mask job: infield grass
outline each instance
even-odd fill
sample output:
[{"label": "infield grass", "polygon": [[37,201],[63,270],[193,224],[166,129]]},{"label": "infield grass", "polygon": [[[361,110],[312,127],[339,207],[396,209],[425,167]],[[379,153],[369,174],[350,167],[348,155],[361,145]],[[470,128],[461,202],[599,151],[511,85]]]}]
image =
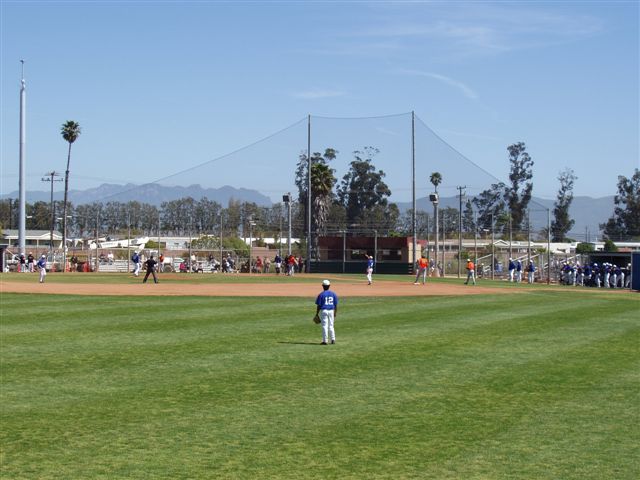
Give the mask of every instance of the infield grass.
[{"label": "infield grass", "polygon": [[535,289],[526,294],[503,293],[490,296],[388,298],[343,298],[336,326],[337,345],[320,346],[320,329],[311,323],[314,299],[178,297],[150,298],[1,294],[1,349],[1,479],[113,479],[308,478],[561,479],[635,479],[640,477],[640,303],[636,294],[580,294]]}]

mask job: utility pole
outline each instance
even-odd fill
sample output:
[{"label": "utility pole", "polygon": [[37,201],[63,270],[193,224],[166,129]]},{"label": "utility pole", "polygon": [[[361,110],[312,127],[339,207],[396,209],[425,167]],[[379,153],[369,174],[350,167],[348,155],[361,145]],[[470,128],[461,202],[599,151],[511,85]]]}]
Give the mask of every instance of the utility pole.
[{"label": "utility pole", "polygon": [[291,239],[292,235],[291,216],[291,193],[283,194],[283,202],[287,205],[288,225],[288,240],[287,255],[290,256],[291,254]]},{"label": "utility pole", "polygon": [[458,260],[458,279],[461,275],[462,249],[462,204],[463,190],[466,189],[466,186],[460,186],[456,187],[459,191],[459,225]]},{"label": "utility pole", "polygon": [[55,221],[55,208],[53,198],[53,192],[54,182],[61,182],[64,180],[62,178],[58,179],[54,178],[62,175],[57,172],[53,171],[45,173],[46,177],[42,177],[41,181],[51,183],[50,203],[51,217],[50,240],[50,251],[53,252],[53,233]]},{"label": "utility pole", "polygon": [[26,240],[26,173],[25,175],[26,164],[26,85],[24,77],[24,60],[20,60],[22,67],[22,73],[20,95],[20,112],[19,145],[19,201],[18,230],[18,240],[19,250],[21,254],[25,254]]},{"label": "utility pole", "polygon": [[437,192],[437,186],[435,194],[430,194],[430,200],[433,204],[434,210],[434,230],[435,244],[434,248],[435,268],[434,272],[438,275],[439,270],[438,270],[437,266],[439,258],[439,227],[438,208],[439,198]]},{"label": "utility pole", "polygon": [[491,259],[492,263],[491,270],[491,279],[494,280],[495,278],[495,269],[496,265],[495,258],[495,230],[494,215],[495,214],[491,213],[491,230],[492,234],[491,239],[492,244],[491,253]]},{"label": "utility pole", "polygon": [[307,238],[307,253],[306,266],[305,270],[307,274],[311,272],[311,260],[312,228],[311,224],[312,214],[311,210],[312,204],[311,173],[312,162],[311,164],[311,154],[310,150],[311,144],[311,116],[309,113],[308,118],[308,127],[307,150],[307,158],[308,162],[307,169]]},{"label": "utility pole", "polygon": [[530,215],[530,211],[528,208],[527,213],[527,232],[528,246],[527,251],[528,255],[527,262],[528,266],[531,261],[531,230]]},{"label": "utility pole", "polygon": [[[414,111],[411,112],[412,116],[412,232],[413,240],[412,247],[413,251],[412,256],[412,263],[415,267],[417,259],[417,231],[416,218],[416,200],[415,165],[415,115]],[[375,260],[377,266],[377,256]]]},{"label": "utility pole", "polygon": [[474,263],[476,267],[476,274],[478,271],[478,264],[477,239],[478,230],[477,221],[477,212],[474,211],[474,226],[473,224],[474,230]]}]

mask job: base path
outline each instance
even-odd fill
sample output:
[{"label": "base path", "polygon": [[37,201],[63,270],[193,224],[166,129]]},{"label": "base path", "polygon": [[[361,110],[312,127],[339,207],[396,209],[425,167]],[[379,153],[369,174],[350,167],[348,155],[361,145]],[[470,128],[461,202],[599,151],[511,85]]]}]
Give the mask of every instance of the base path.
[{"label": "base path", "polygon": [[[0,293],[32,293],[111,296],[249,296],[308,297],[317,295],[322,289],[319,279],[318,283],[284,281],[280,283],[210,283],[202,284],[171,282],[154,284],[150,283],[123,284],[101,283],[62,283],[47,282],[40,285],[34,276],[34,282],[13,282],[3,279],[0,283]],[[410,281],[405,282],[393,281],[378,281],[371,285],[362,282],[350,281],[346,279],[337,279],[333,282],[332,289],[341,296],[365,297],[372,296],[417,296],[490,294],[504,291],[503,289],[487,287],[431,283],[424,285],[415,285]]]}]

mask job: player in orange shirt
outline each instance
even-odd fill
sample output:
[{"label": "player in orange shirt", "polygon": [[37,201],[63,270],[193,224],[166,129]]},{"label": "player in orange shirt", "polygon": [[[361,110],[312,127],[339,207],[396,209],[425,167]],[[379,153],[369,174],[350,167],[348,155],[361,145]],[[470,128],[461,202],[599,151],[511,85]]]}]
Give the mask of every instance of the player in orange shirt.
[{"label": "player in orange shirt", "polygon": [[422,276],[422,282],[423,286],[426,283],[427,273],[429,265],[428,261],[424,255],[418,260],[417,264],[418,269],[414,284],[414,285],[418,285],[420,276]]},{"label": "player in orange shirt", "polygon": [[465,285],[469,283],[470,279],[472,281],[474,286],[476,284],[475,277],[475,266],[473,262],[469,259],[467,259],[467,263],[466,268],[468,273],[467,276],[467,280],[465,281]]}]

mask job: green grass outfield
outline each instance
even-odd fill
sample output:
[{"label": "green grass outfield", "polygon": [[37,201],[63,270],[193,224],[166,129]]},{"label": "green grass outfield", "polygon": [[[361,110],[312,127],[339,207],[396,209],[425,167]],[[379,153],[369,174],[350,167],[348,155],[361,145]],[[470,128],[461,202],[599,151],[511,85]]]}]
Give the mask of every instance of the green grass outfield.
[{"label": "green grass outfield", "polygon": [[213,478],[362,479],[446,478],[465,479],[634,479],[640,478],[640,298],[637,294],[539,288],[516,294],[505,288],[499,294],[458,297],[344,298],[336,325],[338,345],[320,346],[320,328],[312,324],[313,298],[103,297],[1,294],[0,479],[209,479]]}]

